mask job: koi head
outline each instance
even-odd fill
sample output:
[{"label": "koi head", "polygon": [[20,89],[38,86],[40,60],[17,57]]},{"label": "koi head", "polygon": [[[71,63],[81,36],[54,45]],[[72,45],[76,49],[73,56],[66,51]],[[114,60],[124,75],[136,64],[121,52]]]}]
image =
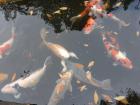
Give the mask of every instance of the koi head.
[{"label": "koi head", "polygon": [[133,65],[131,61],[126,55],[126,54],[120,51],[116,52],[118,53],[114,53],[113,58],[114,56],[114,59],[118,62],[124,67],[128,69],[132,69],[133,67]]},{"label": "koi head", "polygon": [[8,84],[4,86],[1,90],[2,93],[9,94],[14,94],[18,92],[15,87],[12,86]]}]

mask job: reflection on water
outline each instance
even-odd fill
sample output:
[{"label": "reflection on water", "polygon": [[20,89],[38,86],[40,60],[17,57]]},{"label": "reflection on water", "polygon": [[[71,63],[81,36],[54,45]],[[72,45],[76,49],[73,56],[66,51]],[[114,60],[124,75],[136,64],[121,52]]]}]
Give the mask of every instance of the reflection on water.
[{"label": "reflection on water", "polygon": [[[75,1],[71,0],[67,1],[68,0],[50,0],[46,1],[40,0],[33,0],[35,1],[29,0],[31,1],[25,0],[15,0],[15,1],[2,4],[1,7],[1,9],[4,13],[5,18],[8,22],[11,19],[15,19],[17,16],[17,12],[22,15],[31,15],[35,16],[37,15],[41,17],[45,22],[46,23],[48,23],[54,26],[55,32],[61,32],[64,30],[62,26],[62,24],[65,24],[66,28],[70,27],[71,25],[70,21],[69,21],[72,16],[76,15],[83,10],[84,6],[84,0],[79,0]],[[114,8],[112,7],[121,1],[117,0],[104,0],[104,4],[108,4],[107,10],[110,11],[115,10],[113,9],[118,9],[118,7]],[[129,8],[127,7],[135,0],[121,0],[122,5],[125,10]],[[73,29],[80,30],[81,30],[82,26],[83,24],[84,26],[84,22],[80,22],[80,25],[77,24]],[[59,9],[62,7],[67,7],[67,9]],[[136,7],[139,7],[139,1],[138,4],[137,3]],[[55,13],[55,11],[57,11],[60,10],[60,12]],[[85,20],[84,18],[83,21]]]},{"label": "reflection on water", "polygon": [[[40,82],[35,89],[21,89],[22,95],[20,99],[15,99],[12,95],[0,94],[0,99],[4,100],[20,102],[31,103],[36,103],[39,105],[44,105],[48,103],[51,95],[56,84],[56,80],[59,78],[58,73],[62,71],[62,67],[59,59],[52,54],[46,47],[42,42],[40,35],[40,31],[43,27],[47,27],[48,31],[47,40],[51,42],[59,44],[65,47],[68,51],[72,51],[78,55],[79,60],[73,61],[86,65],[93,60],[96,62],[92,70],[91,71],[94,77],[101,81],[107,78],[111,79],[113,90],[111,91],[107,91],[94,87],[87,85],[87,90],[80,92],[78,87],[79,85],[75,83],[75,79],[72,80],[72,84],[73,90],[72,94],[68,92],[63,99],[58,103],[61,105],[73,105],[71,104],[81,105],[86,104],[93,101],[93,93],[96,89],[99,94],[102,93],[107,94],[114,97],[117,92],[120,95],[126,95],[126,93],[121,93],[120,89],[124,90],[128,87],[132,88],[139,92],[139,72],[140,74],[139,67],[140,63],[139,56],[140,51],[139,48],[139,36],[136,35],[136,32],[139,31],[140,27],[139,23],[140,19],[140,14],[139,9],[135,10],[135,7],[139,1],[131,2],[134,0],[123,0],[123,8],[128,9],[125,12],[121,7],[113,9],[110,7],[116,4],[116,0],[109,2],[109,0],[107,2],[111,3],[108,9],[109,12],[111,8],[112,13],[131,24],[129,27],[122,27],[121,29],[115,24],[113,22],[106,19],[101,19],[100,22],[104,25],[107,30],[114,31],[118,33],[117,37],[122,49],[127,52],[127,54],[134,63],[134,70],[130,71],[120,66],[112,66],[112,59],[108,57],[105,51],[99,30],[95,29],[91,34],[87,35],[80,31],[75,30],[81,30],[85,23],[88,17],[86,16],[81,20],[74,24],[74,25],[70,31],[71,25],[70,18],[80,13],[84,8],[83,4],[83,0],[79,0],[75,1],[71,0],[67,1],[67,0],[50,0],[46,1],[40,0],[31,1],[26,0],[22,1],[19,1],[12,3],[3,4],[1,7],[0,19],[1,17],[0,26],[0,43],[4,42],[10,38],[11,34],[12,23],[11,20],[14,20],[15,31],[16,35],[15,41],[10,55],[1,60],[0,61],[1,72],[6,72],[4,73],[10,74],[8,79],[0,84],[0,88],[11,81],[12,75],[13,73],[17,73],[15,78],[19,78],[25,75],[25,72],[32,72],[39,68],[41,68],[43,64],[46,57],[50,55],[53,56],[53,66],[50,66],[45,73]],[[131,96],[133,93],[138,101],[140,96],[136,96],[135,92],[129,90],[128,94],[130,93],[128,100],[131,103],[135,103],[138,105],[137,101],[131,100]],[[129,4],[129,8],[127,8]]]}]

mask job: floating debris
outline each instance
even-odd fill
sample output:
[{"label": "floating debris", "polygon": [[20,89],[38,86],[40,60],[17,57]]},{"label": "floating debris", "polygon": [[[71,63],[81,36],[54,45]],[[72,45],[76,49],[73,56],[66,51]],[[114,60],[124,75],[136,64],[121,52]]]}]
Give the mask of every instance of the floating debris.
[{"label": "floating debris", "polygon": [[85,47],[86,47],[90,46],[87,44],[82,45]]},{"label": "floating debris", "polygon": [[61,12],[62,11],[58,10],[54,12],[52,13],[54,14],[61,14]]},{"label": "floating debris", "polygon": [[86,91],[84,90],[87,90],[87,87],[88,86],[84,85],[80,87],[79,86],[80,92]]},{"label": "floating debris", "polygon": [[1,72],[0,73],[0,83],[5,82],[3,81],[7,80],[9,75],[5,73]]},{"label": "floating debris", "polygon": [[127,98],[126,100],[126,96],[118,96],[114,98],[116,100],[124,104],[129,104]]},{"label": "floating debris", "polygon": [[106,102],[112,103],[113,102],[112,98],[108,95],[102,94],[102,96]]},{"label": "floating debris", "polygon": [[116,8],[122,6],[124,4],[121,2],[116,3],[113,7],[114,8]]},{"label": "floating debris", "polygon": [[112,32],[116,35],[118,35],[120,34],[116,32]]},{"label": "floating debris", "polygon": [[61,7],[58,9],[63,10],[67,10],[69,8],[67,7]]},{"label": "floating debris", "polygon": [[78,80],[75,82],[78,84],[82,83]]},{"label": "floating debris", "polygon": [[99,97],[97,91],[96,93],[96,89],[93,96],[94,103],[97,105],[99,101]]},{"label": "floating debris", "polygon": [[34,12],[32,11],[34,10],[30,10],[30,12],[29,12],[31,16],[32,16]]},{"label": "floating debris", "polygon": [[138,37],[140,36],[140,32],[138,30],[136,33],[137,38]]},{"label": "floating debris", "polygon": [[17,77],[16,73],[13,73],[12,76],[11,81],[15,81],[16,79],[16,75]]},{"label": "floating debris", "polygon": [[50,20],[54,17],[52,15],[47,13],[48,14],[46,14],[49,20]]},{"label": "floating debris", "polygon": [[95,61],[91,61],[89,62],[87,67],[90,69],[95,65]]}]

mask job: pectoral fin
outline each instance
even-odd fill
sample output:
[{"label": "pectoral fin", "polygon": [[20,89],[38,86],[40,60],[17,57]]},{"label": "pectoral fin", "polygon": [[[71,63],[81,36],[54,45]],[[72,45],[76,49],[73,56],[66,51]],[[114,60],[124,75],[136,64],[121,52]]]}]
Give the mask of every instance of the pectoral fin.
[{"label": "pectoral fin", "polygon": [[118,66],[119,65],[118,62],[114,62],[113,65],[114,66]]},{"label": "pectoral fin", "polygon": [[126,57],[127,55],[127,54],[124,50],[123,53]]},{"label": "pectoral fin", "polygon": [[21,97],[21,93],[17,92],[19,93],[17,93],[13,96],[17,99],[19,99]]},{"label": "pectoral fin", "polygon": [[68,89],[69,92],[72,92],[72,86],[70,82]]}]

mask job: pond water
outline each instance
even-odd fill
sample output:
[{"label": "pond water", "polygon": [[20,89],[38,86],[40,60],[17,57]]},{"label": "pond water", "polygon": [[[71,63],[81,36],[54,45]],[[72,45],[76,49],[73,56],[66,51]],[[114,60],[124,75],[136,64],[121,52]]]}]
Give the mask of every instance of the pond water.
[{"label": "pond water", "polygon": [[[43,19],[41,19],[39,15],[32,16],[24,15],[18,12],[16,17],[14,20],[14,25],[16,28],[16,38],[12,49],[10,55],[7,56],[0,60],[0,68],[1,72],[5,72],[11,75],[14,71],[17,75],[17,78],[24,74],[24,70],[29,70],[32,72],[41,67],[42,67],[44,61],[46,57],[50,55],[53,56],[53,63],[47,70],[40,83],[33,89],[25,89],[20,99],[15,99],[12,95],[0,94],[0,99],[2,100],[13,101],[23,103],[34,103],[40,105],[46,105],[48,102],[51,95],[56,84],[56,80],[59,78],[58,73],[63,69],[60,63],[60,59],[54,56],[50,50],[48,50],[46,46],[42,44],[42,41],[40,35],[40,31],[44,26],[49,30],[48,39],[50,42],[57,43],[63,46],[67,49],[76,53],[80,59],[75,61],[81,64],[87,65],[89,61],[93,60],[95,61],[95,65],[91,71],[96,79],[98,80],[111,79],[111,83],[114,90],[108,91],[103,90],[98,88],[98,93],[103,93],[115,96],[115,94],[120,92],[121,89],[125,90],[127,88],[131,88],[139,92],[140,92],[140,82],[139,78],[140,72],[140,37],[136,37],[136,32],[140,30],[140,23],[139,25],[140,17],[140,9],[137,10],[134,8],[138,0],[130,4],[128,9],[124,11],[123,7],[111,12],[121,19],[126,21],[126,22],[130,23],[130,27],[125,27],[119,28],[118,24],[117,24],[111,20],[107,19],[100,19],[99,21],[105,26],[106,30],[119,32],[117,36],[121,47],[127,54],[132,61],[134,66],[133,70],[128,70],[120,66],[113,66],[113,60],[105,53],[105,49],[101,38],[99,34],[100,30],[96,29],[88,35],[86,35],[81,31],[74,29],[75,30],[70,30],[63,25],[62,27],[64,31],[56,33],[54,27],[49,22],[45,23]],[[87,105],[87,103],[92,102],[93,98],[93,93],[97,88],[86,84],[88,89],[84,92],[80,92],[76,83],[74,78],[72,81],[73,93],[67,93],[64,98],[60,101],[59,105],[73,105],[71,104],[80,105]],[[7,21],[4,17],[4,13],[2,10],[0,13],[0,44],[10,38],[11,33],[12,21]],[[0,84],[0,89],[5,85],[10,82],[10,78],[7,80]],[[78,10],[72,10],[74,11],[78,11],[74,13],[78,13],[82,8]],[[84,43],[88,44],[88,47],[83,46]],[[56,21],[57,24],[57,18]]]}]

